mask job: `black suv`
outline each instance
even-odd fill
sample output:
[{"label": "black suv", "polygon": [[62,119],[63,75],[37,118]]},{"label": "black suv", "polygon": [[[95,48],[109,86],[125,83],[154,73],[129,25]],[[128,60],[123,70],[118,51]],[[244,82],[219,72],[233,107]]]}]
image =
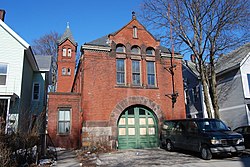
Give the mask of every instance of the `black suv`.
[{"label": "black suv", "polygon": [[231,131],[221,120],[215,119],[200,119],[192,118],[194,119],[171,120],[167,120],[163,122],[160,138],[160,143],[162,147],[166,148],[166,150],[171,151],[176,148],[200,152],[202,159],[208,160],[212,158],[212,154],[229,153],[233,153],[231,154],[237,155],[241,154],[245,149],[244,143],[244,139],[241,134]]}]

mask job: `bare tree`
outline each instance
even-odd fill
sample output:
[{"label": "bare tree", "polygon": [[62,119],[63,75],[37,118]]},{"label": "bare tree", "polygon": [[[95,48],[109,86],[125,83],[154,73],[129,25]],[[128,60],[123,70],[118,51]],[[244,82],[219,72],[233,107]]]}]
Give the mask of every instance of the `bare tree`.
[{"label": "bare tree", "polygon": [[52,71],[52,86],[50,86],[50,90],[48,91],[55,91],[55,87],[57,78],[56,79],[57,73],[57,40],[59,39],[60,35],[56,32],[52,32],[48,34],[46,34],[38,39],[37,39],[33,41],[33,45],[32,47],[34,54],[39,55],[51,55],[52,57],[51,67]]},{"label": "bare tree", "polygon": [[[170,37],[173,36],[174,44],[177,47],[185,54],[187,53],[192,54],[196,57],[197,63],[197,69],[199,72],[203,87],[204,95],[204,101],[206,105],[206,109],[208,113],[208,117],[212,117],[219,118],[219,111],[217,94],[216,89],[216,77],[215,68],[216,58],[222,53],[239,46],[249,40],[249,20],[250,16],[249,7],[249,0],[235,0],[231,1],[227,0],[144,0],[142,4],[142,16],[149,27],[155,29],[161,39],[165,39],[164,43],[168,44],[171,42]],[[208,62],[209,64],[209,71],[211,79],[209,83],[208,76]],[[170,27],[172,27],[172,34],[170,34]],[[209,86],[211,89],[211,97],[209,91]],[[214,110],[214,115],[213,117],[212,110]]]}]

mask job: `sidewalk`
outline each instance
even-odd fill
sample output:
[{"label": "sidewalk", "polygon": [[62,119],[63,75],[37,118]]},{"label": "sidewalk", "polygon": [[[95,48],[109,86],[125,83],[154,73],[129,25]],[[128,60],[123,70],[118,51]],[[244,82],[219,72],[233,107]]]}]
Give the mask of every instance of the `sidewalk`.
[{"label": "sidewalk", "polygon": [[58,151],[57,154],[58,159],[57,160],[57,165],[55,166],[62,167],[80,167],[80,162],[77,160],[76,155],[74,151],[66,150],[61,150],[63,151]]}]

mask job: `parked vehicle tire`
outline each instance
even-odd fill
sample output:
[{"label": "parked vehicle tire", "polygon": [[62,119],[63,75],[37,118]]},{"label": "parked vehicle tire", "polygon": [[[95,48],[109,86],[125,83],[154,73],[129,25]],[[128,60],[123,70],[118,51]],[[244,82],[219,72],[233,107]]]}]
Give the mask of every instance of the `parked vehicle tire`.
[{"label": "parked vehicle tire", "polygon": [[231,152],[232,156],[237,157],[241,157],[243,153],[244,152],[234,152],[236,153],[232,153]]},{"label": "parked vehicle tire", "polygon": [[212,154],[210,150],[207,146],[202,146],[201,149],[200,154],[201,152],[201,158],[205,160],[210,160],[212,158]]},{"label": "parked vehicle tire", "polygon": [[174,149],[174,147],[171,141],[169,140],[167,140],[166,143],[166,147],[165,147],[167,151],[173,151]]}]

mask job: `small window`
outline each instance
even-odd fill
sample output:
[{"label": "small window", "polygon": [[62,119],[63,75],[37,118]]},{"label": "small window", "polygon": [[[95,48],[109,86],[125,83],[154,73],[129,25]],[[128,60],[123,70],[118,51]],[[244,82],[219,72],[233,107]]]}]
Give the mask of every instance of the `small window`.
[{"label": "small window", "polygon": [[155,62],[147,62],[147,76],[148,86],[155,87],[155,79],[156,81],[155,76]]},{"label": "small window", "polygon": [[62,70],[62,75],[66,75],[66,68],[63,67]]},{"label": "small window", "polygon": [[68,108],[61,108],[59,109],[58,118],[58,133],[61,134],[69,134],[70,132],[70,128],[71,114],[71,110]]},{"label": "small window", "polygon": [[71,57],[71,49],[68,49],[68,57]]},{"label": "small window", "polygon": [[247,74],[248,83],[249,93],[250,91],[250,74]]},{"label": "small window", "polygon": [[133,29],[133,38],[138,38],[138,30],[136,26],[134,26]]},{"label": "small window", "polygon": [[140,72],[140,61],[134,60],[132,62],[132,81],[133,85],[139,86],[140,84],[140,79],[141,81],[140,77],[141,79]]},{"label": "small window", "polygon": [[146,51],[146,55],[150,56],[154,56],[155,54],[155,52],[153,48],[147,48]]},{"label": "small window", "polygon": [[125,48],[122,44],[118,44],[116,48],[116,52],[121,53],[125,53]]},{"label": "small window", "polygon": [[67,75],[71,75],[71,69],[69,67],[67,70]]},{"label": "small window", "polygon": [[64,48],[63,51],[63,56],[66,56],[66,48]]},{"label": "small window", "polygon": [[117,84],[121,84],[124,85],[125,83],[125,60],[123,59],[117,59],[116,62],[116,66]]},{"label": "small window", "polygon": [[7,73],[7,64],[0,64],[0,85],[6,85]]},{"label": "small window", "polygon": [[134,54],[140,54],[140,48],[137,46],[133,46],[131,49],[131,53]]},{"label": "small window", "polygon": [[40,88],[40,84],[38,83],[34,83],[33,86],[33,100],[39,100]]}]

